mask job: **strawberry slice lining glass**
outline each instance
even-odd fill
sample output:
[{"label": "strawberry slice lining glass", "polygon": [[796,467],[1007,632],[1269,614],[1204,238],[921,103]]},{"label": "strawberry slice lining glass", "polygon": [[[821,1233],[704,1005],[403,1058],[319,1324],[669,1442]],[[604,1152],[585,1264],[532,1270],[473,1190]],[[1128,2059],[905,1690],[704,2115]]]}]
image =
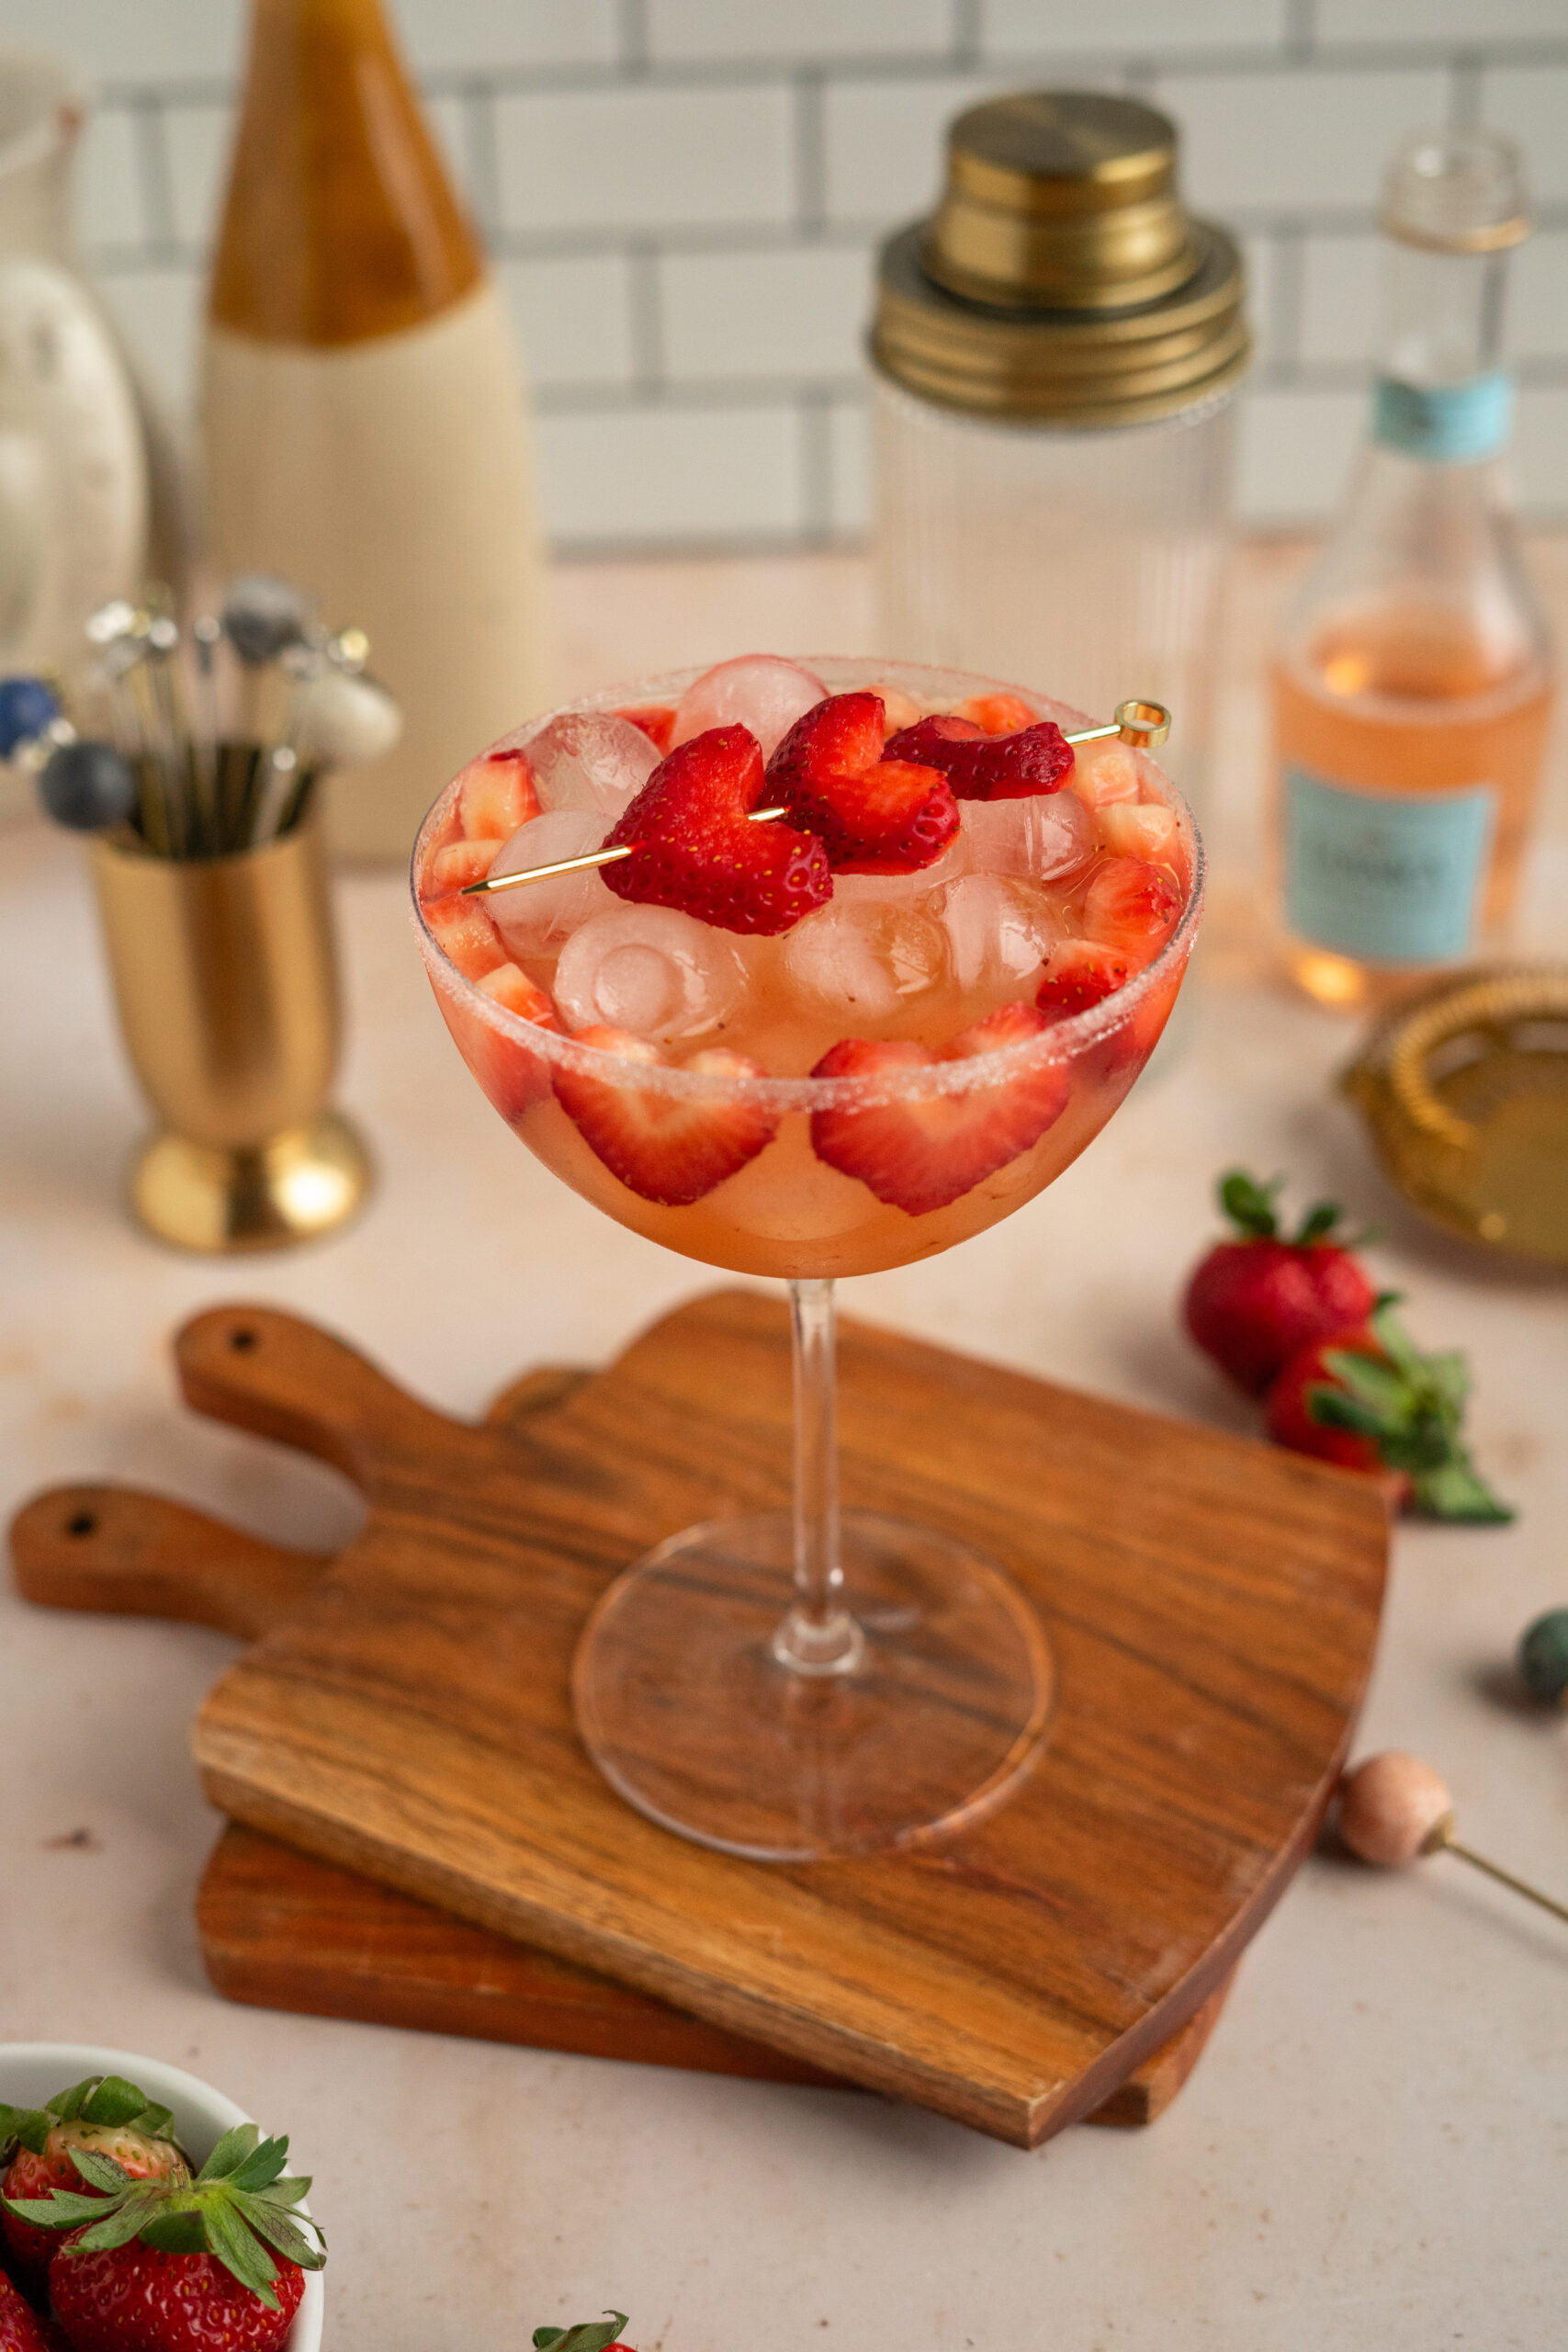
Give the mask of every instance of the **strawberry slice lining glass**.
[{"label": "strawberry slice lining glass", "polygon": [[[998,1800],[1038,1749],[1050,1702],[1051,1658],[1035,1613],[997,1565],[940,1532],[838,1506],[833,1336],[834,1280],[931,1256],[986,1228],[1038,1193],[1089,1144],[1143,1069],[1181,985],[1201,907],[1201,848],[1187,805],[1146,752],[1120,741],[1066,741],[1095,722],[1043,697],[962,673],[885,662],[751,657],[592,695],[523,728],[469,763],[428,814],[412,864],[420,945],[446,1027],[493,1107],[548,1168],[616,1221],[694,1260],[788,1282],[795,1347],[794,1509],[691,1528],[632,1565],[606,1591],[583,1631],[572,1674],[577,1723],[591,1755],[621,1794],[663,1826],[725,1850],[781,1861],[897,1846],[950,1827]],[[608,843],[620,859],[476,896],[474,884],[585,856]]]}]

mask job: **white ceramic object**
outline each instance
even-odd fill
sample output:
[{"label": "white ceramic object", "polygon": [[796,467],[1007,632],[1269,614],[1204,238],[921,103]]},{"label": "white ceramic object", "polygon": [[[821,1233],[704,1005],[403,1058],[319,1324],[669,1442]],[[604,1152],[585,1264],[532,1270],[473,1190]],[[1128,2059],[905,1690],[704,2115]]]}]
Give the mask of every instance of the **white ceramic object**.
[{"label": "white ceramic object", "polygon": [[[243,2109],[192,2075],[157,2060],[110,2048],[68,2043],[0,2043],[0,2102],[37,2107],[61,2090],[90,2075],[113,2074],[125,2077],[172,2111],[180,2142],[197,2165],[204,2162],[222,2134],[235,2125],[254,2120]],[[324,2278],[320,2271],[306,2273],[303,2297],[285,2346],[285,2352],[320,2352],[323,2325]]]}]

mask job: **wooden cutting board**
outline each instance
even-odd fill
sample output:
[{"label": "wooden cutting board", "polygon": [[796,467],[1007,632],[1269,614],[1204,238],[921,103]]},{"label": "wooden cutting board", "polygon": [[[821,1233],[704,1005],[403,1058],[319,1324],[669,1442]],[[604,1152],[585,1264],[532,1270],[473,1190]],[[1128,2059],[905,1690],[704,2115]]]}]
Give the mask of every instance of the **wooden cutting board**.
[{"label": "wooden cutting board", "polygon": [[790,1373],[783,1307],[750,1292],[723,1292],[685,1306],[544,1414],[474,1427],[429,1412],[328,1334],[269,1309],[231,1306],[197,1317],[176,1342],[183,1386],[197,1408],[321,1455],[355,1479],[370,1504],[363,1533],[329,1568],[308,1563],[284,1617],[218,1685],[197,1721],[195,1748],[209,1794],[231,1816],[490,1928],[622,1979],[730,2032],[1027,2145],[1092,2110],[1204,2006],[1309,1848],[1342,1758],[1373,1652],[1387,1540],[1382,1505],[1357,1480],[1256,1445],[1122,1408],[853,1324],[844,1329],[840,1397],[847,1500],[927,1519],[998,1556],[1034,1600],[1055,1650],[1061,1690],[1046,1752],[1018,1794],[978,1826],[918,1851],[784,1869],[748,1864],[675,1839],[626,1809],[592,1771],[570,1728],[566,1678],[577,1631],[604,1583],[635,1554],[696,1517],[780,1503],[787,1491]]}]

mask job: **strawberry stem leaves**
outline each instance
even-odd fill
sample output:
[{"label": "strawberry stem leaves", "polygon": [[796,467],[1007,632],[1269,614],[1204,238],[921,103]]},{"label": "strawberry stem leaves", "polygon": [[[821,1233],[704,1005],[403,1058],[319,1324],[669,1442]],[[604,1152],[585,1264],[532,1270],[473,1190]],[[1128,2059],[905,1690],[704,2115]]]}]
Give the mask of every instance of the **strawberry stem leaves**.
[{"label": "strawberry stem leaves", "polygon": [[1477,1524],[1505,1524],[1516,1516],[1477,1474],[1460,1434],[1470,1385],[1468,1363],[1457,1351],[1423,1355],[1394,1316],[1392,1299],[1382,1298],[1369,1321],[1383,1352],[1382,1359],[1348,1349],[1325,1350],[1322,1361],[1337,1385],[1314,1384],[1305,1391],[1305,1411],[1321,1426],[1337,1428],[1371,1440],[1385,1465],[1409,1477],[1414,1509],[1424,1517]]},{"label": "strawberry stem leaves", "polygon": [[27,2109],[0,2103],[0,2150],[18,2143],[36,2155],[42,2155],[49,2132],[59,2123],[75,2121],[113,2130],[132,2129],[148,2138],[167,2140],[177,2146],[171,2109],[150,2100],[141,2088],[119,2076],[88,2076],[52,2098],[40,2109]]},{"label": "strawberry stem leaves", "polygon": [[627,2323],[627,2313],[609,2311],[604,2320],[579,2324],[564,2330],[558,2327],[544,2326],[534,2331],[532,2341],[536,2352],[607,2352]]},{"label": "strawberry stem leaves", "polygon": [[[1285,1180],[1280,1176],[1261,1184],[1246,1170],[1233,1169],[1222,1176],[1216,1187],[1220,1206],[1245,1239],[1281,1239],[1282,1235],[1275,1200]],[[1308,1207],[1288,1246],[1294,1248],[1312,1248],[1333,1238],[1337,1248],[1355,1249],[1376,1237],[1371,1230],[1349,1239],[1336,1233],[1344,1213],[1339,1204],[1324,1201]]]},{"label": "strawberry stem leaves", "polygon": [[297,2210],[311,2183],[308,2177],[286,2177],[288,2137],[263,2140],[255,2124],[243,2124],[225,2133],[194,2179],[137,2180],[103,2151],[73,2147],[72,2158],[85,2181],[103,2193],[93,2198],[58,2189],[46,2198],[0,2200],[17,2218],[42,2227],[82,2231],[64,2255],[107,2251],[137,2239],[167,2254],[209,2253],[271,2311],[279,2309],[272,2285],[278,2274],[272,2251],[302,2269],[321,2268],[325,2260],[325,2238],[318,2222]]}]

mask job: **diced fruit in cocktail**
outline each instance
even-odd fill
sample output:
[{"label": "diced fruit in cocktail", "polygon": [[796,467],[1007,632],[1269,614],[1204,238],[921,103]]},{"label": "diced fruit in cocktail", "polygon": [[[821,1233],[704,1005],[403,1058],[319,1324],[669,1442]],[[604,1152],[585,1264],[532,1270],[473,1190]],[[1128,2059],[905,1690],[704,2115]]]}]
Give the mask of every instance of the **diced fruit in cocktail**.
[{"label": "diced fruit in cocktail", "polygon": [[956,706],[953,715],[975,724],[987,736],[1009,736],[1029,729],[1036,723],[1039,714],[1021,697],[1010,693],[996,693],[966,698]]},{"label": "diced fruit in cocktail", "polygon": [[421,902],[424,920],[446,956],[467,978],[477,981],[508,958],[488,913],[478,900],[454,893]]},{"label": "diced fruit in cocktail", "polygon": [[913,698],[897,687],[879,681],[868,688],[884,705],[884,736],[889,736],[916,722],[922,714],[920,707]]},{"label": "diced fruit in cocktail", "polygon": [[619,816],[658,766],[661,754],[648,732],[619,714],[565,713],[528,738],[526,747],[539,804],[546,811],[578,810],[595,812],[605,823]]},{"label": "diced fruit in cocktail", "polygon": [[493,840],[480,839],[459,839],[434,852],[428,861],[424,880],[429,896],[436,897],[462,889],[488,876],[496,859],[499,846]]},{"label": "diced fruit in cocktail", "polygon": [[933,715],[889,738],[886,756],[941,769],[959,799],[991,800],[1057,791],[1073,771],[1074,751],[1053,721],[1036,721],[1019,733],[989,737],[972,721],[958,715]]},{"label": "diced fruit in cocktail", "polygon": [[1060,934],[1060,924],[1043,893],[1028,884],[981,871],[963,876],[942,892],[939,913],[947,934],[954,978],[963,990],[1021,984],[1037,970]]},{"label": "diced fruit in cocktail", "polygon": [[606,888],[627,902],[671,906],[725,930],[754,934],[782,933],[831,895],[832,880],[825,849],[815,837],[779,821],[751,824],[746,812],[763,805],[765,769],[757,741],[745,725],[718,726],[679,746],[659,767],[609,835],[605,845],[636,844],[636,854],[603,869]]},{"label": "diced fruit in cocktail", "polygon": [[722,1048],[703,1051],[680,1067],[712,1084],[697,1090],[638,1084],[626,1064],[667,1070],[668,1059],[657,1045],[615,1027],[599,1026],[583,1031],[577,1042],[615,1058],[603,1073],[564,1065],[555,1074],[555,1095],[591,1148],[618,1180],[649,1202],[683,1206],[703,1198],[758,1155],[776,1134],[778,1120],[748,1098],[746,1086],[764,1075],[756,1063]]},{"label": "diced fruit in cocktail", "polygon": [[[587,869],[486,896],[486,910],[513,956],[540,957],[557,953],[580,925],[615,904],[597,870]],[[489,872],[494,876],[536,868],[596,850],[604,839],[605,819],[589,809],[564,808],[547,811],[518,830],[496,854]]]},{"label": "diced fruit in cocktail", "polygon": [[750,730],[766,759],[799,717],[828,695],[828,687],[803,665],[775,656],[754,654],[729,660],[706,672],[686,689],[677,707],[671,741],[673,749],[711,729],[739,724]]},{"label": "diced fruit in cocktail", "polygon": [[787,935],[783,953],[784,971],[791,988],[814,1013],[828,1012],[847,1021],[871,1024],[892,1017],[904,1001],[940,985],[947,975],[947,942],[942,926],[917,908],[872,899],[850,899],[836,894],[831,903],[807,918]]},{"label": "diced fruit in cocktail", "polygon": [[503,842],[530,818],[537,814],[540,806],[528,757],[519,750],[486,753],[465,768],[458,781],[457,811],[462,832],[468,839]]},{"label": "diced fruit in cocktail", "polygon": [[1179,837],[1179,824],[1175,810],[1163,803],[1115,801],[1102,806],[1098,812],[1100,836],[1108,848],[1117,854],[1159,863],[1170,857]]},{"label": "diced fruit in cocktail", "polygon": [[[550,1094],[550,1073],[546,1058],[446,988],[435,989],[437,1004],[450,1034],[490,1102],[509,1124],[517,1120],[532,1104]],[[549,995],[512,963],[502,963],[476,981],[476,989],[524,1022],[558,1032],[561,1025]]]},{"label": "diced fruit in cocktail", "polygon": [[675,706],[659,704],[647,704],[624,707],[616,711],[614,716],[636,727],[647,736],[662,757],[671,749],[675,715]]},{"label": "diced fruit in cocktail", "polygon": [[1111,857],[1092,874],[1084,895],[1080,915],[1083,931],[1090,940],[1129,950],[1143,963],[1169,933],[1180,910],[1181,894],[1168,872],[1133,857]]},{"label": "diced fruit in cocktail", "polygon": [[746,990],[747,970],[729,936],[671,907],[618,904],[607,896],[606,908],[576,931],[559,955],[554,983],[556,1001],[573,1032],[603,1025],[664,1041],[697,1036],[722,1026]]},{"label": "diced fruit in cocktail", "polygon": [[1077,759],[1069,787],[1091,809],[1102,809],[1108,803],[1136,802],[1140,796],[1140,775],[1133,751],[1122,744],[1084,747]]},{"label": "diced fruit in cocktail", "polygon": [[[1070,1092],[1066,1069],[1041,1057],[950,1091],[896,1091],[921,1069],[947,1067],[1034,1041],[1051,1026],[1043,1015],[1022,1004],[1009,1004],[962,1034],[938,1052],[910,1041],[844,1040],[831,1047],[811,1073],[817,1078],[865,1079],[867,1101],[813,1112],[810,1133],[815,1152],[828,1164],[864,1182],[879,1200],[916,1216],[946,1206],[1032,1148],[1063,1112]],[[877,1081],[888,1089],[878,1100]]]},{"label": "diced fruit in cocktail", "polygon": [[1135,967],[1126,956],[1114,948],[1086,940],[1067,939],[1051,948],[1036,995],[1036,1007],[1052,1018],[1066,1018],[1089,1009],[1124,986]]},{"label": "diced fruit in cocktail", "polygon": [[979,871],[1043,883],[1061,881],[1075,874],[1088,862],[1097,844],[1095,820],[1081,802],[1068,792],[990,801],[966,801],[962,804],[962,831],[969,846],[971,865]]},{"label": "diced fruit in cocktail", "polygon": [[867,692],[829,696],[798,719],[766,764],[769,799],[784,807],[792,823],[820,837],[834,870],[863,873],[908,873],[931,865],[958,831],[959,810],[952,789],[939,770],[884,757],[883,708],[879,697]]}]

